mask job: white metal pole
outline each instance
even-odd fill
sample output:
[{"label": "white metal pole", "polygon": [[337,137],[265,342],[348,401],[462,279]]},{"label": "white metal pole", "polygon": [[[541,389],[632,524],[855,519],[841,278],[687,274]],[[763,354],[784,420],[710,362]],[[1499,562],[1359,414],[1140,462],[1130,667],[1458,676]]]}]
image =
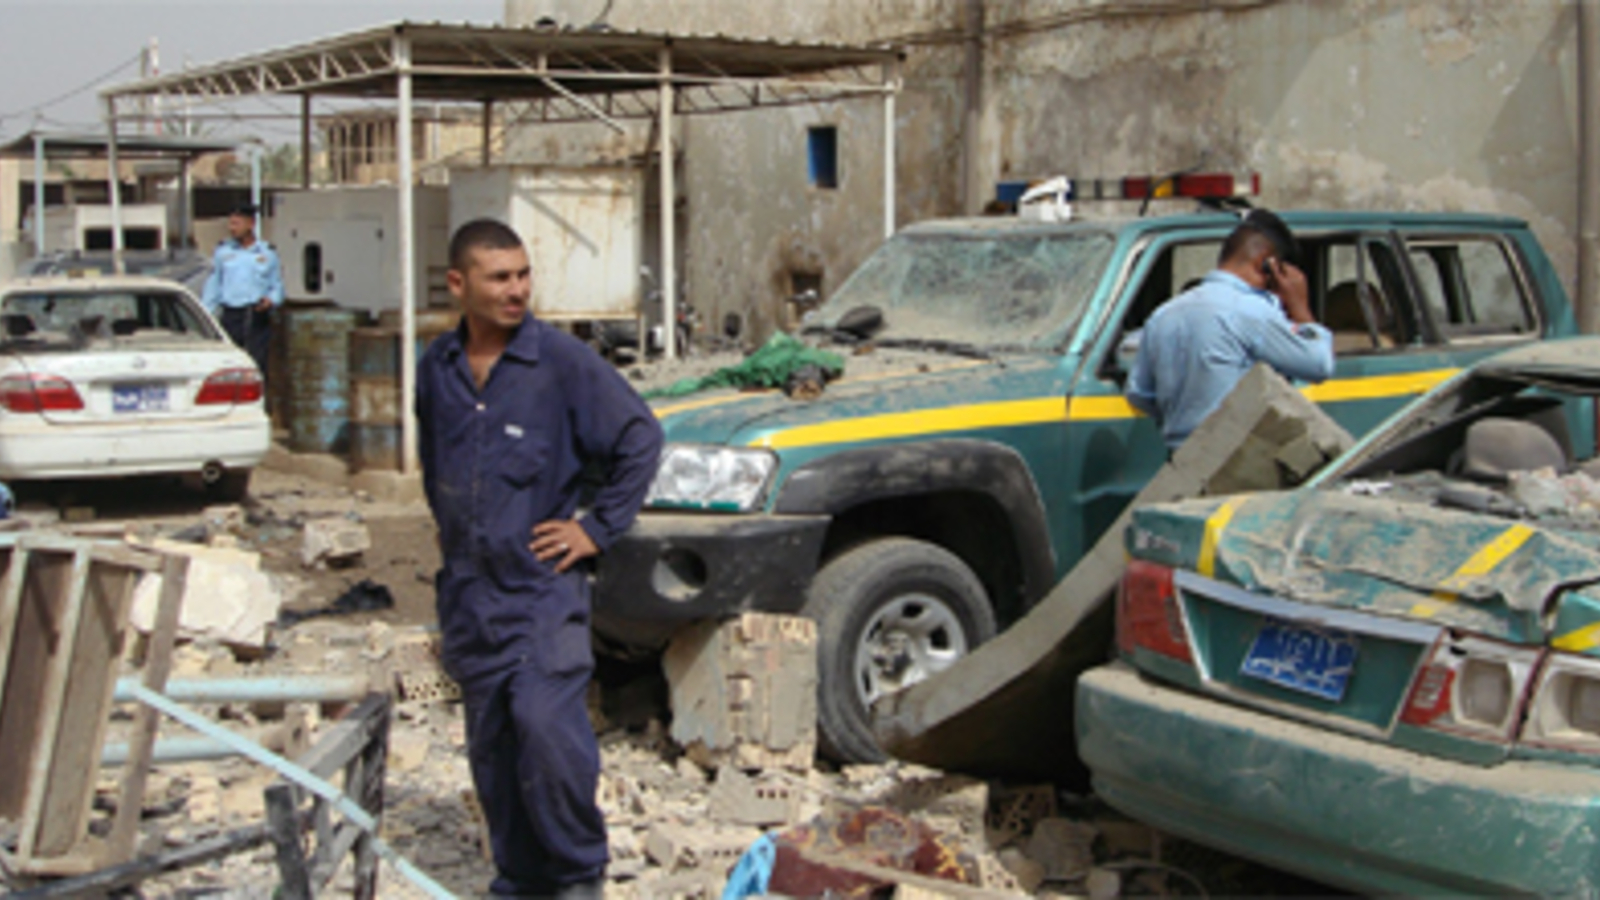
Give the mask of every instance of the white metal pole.
[{"label": "white metal pole", "polygon": [[491,161],[492,145],[492,129],[494,102],[491,98],[482,102],[481,119],[481,145],[480,164],[484,167],[488,167]]},{"label": "white metal pole", "polygon": [[[672,52],[669,44],[661,48],[659,56],[661,73],[659,108],[660,225],[661,229],[661,279],[663,346],[667,360],[675,359],[679,353],[676,344],[676,311],[675,230],[675,179],[672,131],[674,94],[672,79]],[[642,353],[646,344],[646,334],[641,330],[640,347]]]},{"label": "white metal pole", "polygon": [[416,472],[418,463],[417,435],[418,429],[415,417],[416,365],[415,339],[416,331],[416,287],[415,270],[412,124],[413,82],[411,67],[411,44],[408,37],[402,34],[395,38],[394,52],[398,73],[397,139],[399,155],[399,214],[400,224],[399,247],[401,283],[401,318],[400,377],[402,405],[401,470],[404,475]]},{"label": "white metal pole", "polygon": [[265,147],[254,143],[251,147],[251,203],[255,210],[253,230],[257,237],[261,238],[261,214],[260,209],[262,194],[262,155]]},{"label": "white metal pole", "polygon": [[45,179],[46,171],[45,138],[36,131],[34,135],[34,187],[33,220],[35,243],[35,256],[42,256],[45,251],[46,230],[45,217]]},{"label": "white metal pole", "polygon": [[896,97],[899,86],[899,62],[884,65],[883,145],[884,143],[883,208],[885,238],[892,237],[896,229]]},{"label": "white metal pole", "polygon": [[312,181],[312,95],[309,91],[301,96],[300,122],[301,182],[302,189],[310,189]]},{"label": "white metal pole", "polygon": [[117,136],[117,120],[116,101],[114,97],[106,96],[106,103],[108,178],[111,212],[113,263],[115,274],[124,274],[124,241],[122,215],[120,199],[120,181],[118,169]]}]

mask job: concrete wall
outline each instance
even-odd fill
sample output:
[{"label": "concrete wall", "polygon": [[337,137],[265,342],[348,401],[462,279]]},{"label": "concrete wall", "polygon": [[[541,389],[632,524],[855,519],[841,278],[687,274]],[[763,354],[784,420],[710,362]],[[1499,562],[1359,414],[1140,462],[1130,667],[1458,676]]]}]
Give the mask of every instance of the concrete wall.
[{"label": "concrete wall", "polygon": [[[1062,174],[1092,176],[1170,172],[1192,167],[1260,171],[1266,205],[1285,208],[1378,208],[1501,212],[1530,219],[1570,287],[1575,279],[1577,222],[1576,11],[1572,0],[1173,0],[1158,7],[1110,0],[986,0],[982,110],[973,180],[987,189],[996,181]],[[704,311],[776,306],[794,268],[821,268],[826,290],[835,287],[880,239],[879,106],[865,99],[847,104],[691,119],[683,128],[683,190],[691,228],[686,247],[689,297]],[[864,41],[912,38],[898,118],[899,223],[961,212],[963,3],[952,0],[743,0],[613,0],[607,18],[612,27],[798,40]],[[805,127],[826,122],[840,127],[841,186],[820,192],[805,184]],[[604,0],[506,0],[507,24],[530,24],[542,14],[582,27],[608,6]],[[547,149],[584,156],[583,141],[546,138]]]}]

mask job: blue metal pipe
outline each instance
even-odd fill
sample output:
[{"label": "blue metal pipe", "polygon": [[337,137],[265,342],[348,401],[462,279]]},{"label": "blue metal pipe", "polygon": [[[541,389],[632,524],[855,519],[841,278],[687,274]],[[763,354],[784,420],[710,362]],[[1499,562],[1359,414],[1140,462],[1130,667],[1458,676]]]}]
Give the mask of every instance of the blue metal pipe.
[{"label": "blue metal pipe", "polygon": [[[366,675],[300,675],[293,676],[175,679],[168,682],[162,694],[175,701],[192,703],[273,702],[336,702],[359,700],[374,688]],[[143,687],[141,678],[129,676],[119,679],[116,685],[114,697],[117,702],[131,702],[137,699],[136,688]]]},{"label": "blue metal pipe", "polygon": [[[153,748],[152,762],[161,764],[218,760],[241,755],[237,750],[222,742],[207,737],[182,737],[157,740]],[[105,767],[126,765],[131,754],[130,744],[123,742],[109,742],[103,748],[100,764]]]}]

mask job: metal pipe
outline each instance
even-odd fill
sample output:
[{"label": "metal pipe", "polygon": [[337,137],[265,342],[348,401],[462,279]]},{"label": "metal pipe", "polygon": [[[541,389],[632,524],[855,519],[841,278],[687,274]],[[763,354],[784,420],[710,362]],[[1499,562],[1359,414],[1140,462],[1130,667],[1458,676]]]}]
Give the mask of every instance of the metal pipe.
[{"label": "metal pipe", "polygon": [[482,102],[481,129],[481,145],[480,164],[485,167],[490,166],[492,151],[492,127],[494,100],[487,99]]},{"label": "metal pipe", "polygon": [[[663,345],[665,358],[671,360],[677,358],[676,333],[676,313],[677,309],[675,251],[676,238],[675,229],[675,172],[672,134],[674,97],[672,52],[670,42],[659,50],[661,80],[659,102],[659,136],[661,251],[661,267],[663,275],[661,284]],[[641,329],[639,343],[642,354],[647,343],[647,334]]]},{"label": "metal pipe", "polygon": [[417,470],[418,460],[417,437],[418,429],[414,411],[416,391],[416,305],[414,195],[412,132],[413,81],[411,67],[411,42],[403,32],[394,38],[394,57],[398,73],[398,111],[397,115],[400,170],[398,180],[400,230],[399,245],[401,276],[401,320],[400,377],[402,398],[401,473],[410,474]]},{"label": "metal pipe", "polygon": [[301,158],[301,189],[310,189],[312,182],[312,94],[308,92],[301,96],[300,130]]},{"label": "metal pipe", "polygon": [[374,817],[328,781],[317,776],[306,768],[269,751],[222,728],[208,719],[173,702],[170,698],[136,683],[134,689],[136,699],[189,727],[217,740],[231,744],[244,756],[271,769],[331,804],[351,822],[371,835],[373,849],[384,859],[394,865],[400,874],[430,897],[453,900],[454,895],[418,869],[380,837],[378,823]]},{"label": "metal pipe", "polygon": [[892,237],[896,229],[896,97],[899,86],[899,63],[897,61],[883,65],[883,132],[884,156],[883,191],[884,238]]},{"label": "metal pipe", "polygon": [[[227,744],[205,737],[164,738],[154,745],[151,761],[155,763],[176,763],[218,760],[238,756],[238,751]],[[124,742],[111,742],[104,746],[100,761],[101,767],[119,767],[127,764],[131,751],[130,745]]]},{"label": "metal pipe", "polygon": [[1578,31],[1577,65],[1578,69],[1579,211],[1578,262],[1576,304],[1580,331],[1592,334],[1600,330],[1600,261],[1600,134],[1596,134],[1600,126],[1600,0],[1581,0],[1577,5]]},{"label": "metal pipe", "polygon": [[257,238],[261,238],[261,214],[260,210],[262,189],[262,153],[264,148],[258,144],[251,144],[251,203],[256,209],[254,220],[253,230]]},{"label": "metal pipe", "polygon": [[[364,696],[373,688],[366,675],[302,675],[298,676],[254,677],[207,679],[175,679],[168,682],[164,690],[165,695],[179,702],[200,703],[247,703],[261,701],[296,702],[339,702],[355,700]],[[141,683],[138,677],[122,677],[116,683],[114,698],[116,702],[131,702],[137,698],[135,687]]]},{"label": "metal pipe", "polygon": [[35,256],[41,256],[45,253],[46,227],[44,218],[45,206],[45,177],[46,171],[45,138],[36,131],[33,136],[34,142],[34,202],[33,206],[35,243]]},{"label": "metal pipe", "polygon": [[978,157],[981,149],[982,89],[983,73],[983,42],[985,15],[984,0],[966,0],[964,71],[964,114],[961,168],[961,191],[963,212],[968,215],[980,213],[983,200],[983,193],[979,175]]},{"label": "metal pipe", "polygon": [[120,198],[120,180],[118,170],[117,119],[115,97],[107,96],[105,100],[106,104],[106,121],[108,136],[107,150],[110,197],[113,258],[113,267],[116,274],[125,274],[123,223]]}]

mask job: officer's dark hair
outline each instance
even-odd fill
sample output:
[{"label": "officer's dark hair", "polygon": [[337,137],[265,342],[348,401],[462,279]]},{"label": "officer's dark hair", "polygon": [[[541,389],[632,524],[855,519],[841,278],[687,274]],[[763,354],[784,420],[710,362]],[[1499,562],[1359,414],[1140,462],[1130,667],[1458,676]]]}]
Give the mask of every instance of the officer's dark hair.
[{"label": "officer's dark hair", "polygon": [[470,263],[470,253],[477,249],[502,250],[523,248],[523,242],[516,232],[504,223],[497,220],[484,218],[471,221],[458,228],[452,237],[449,247],[449,268],[465,274]]},{"label": "officer's dark hair", "polygon": [[1273,239],[1252,225],[1244,223],[1233,230],[1224,242],[1218,256],[1219,266],[1238,261],[1248,261],[1263,252],[1278,253],[1278,248]]}]

